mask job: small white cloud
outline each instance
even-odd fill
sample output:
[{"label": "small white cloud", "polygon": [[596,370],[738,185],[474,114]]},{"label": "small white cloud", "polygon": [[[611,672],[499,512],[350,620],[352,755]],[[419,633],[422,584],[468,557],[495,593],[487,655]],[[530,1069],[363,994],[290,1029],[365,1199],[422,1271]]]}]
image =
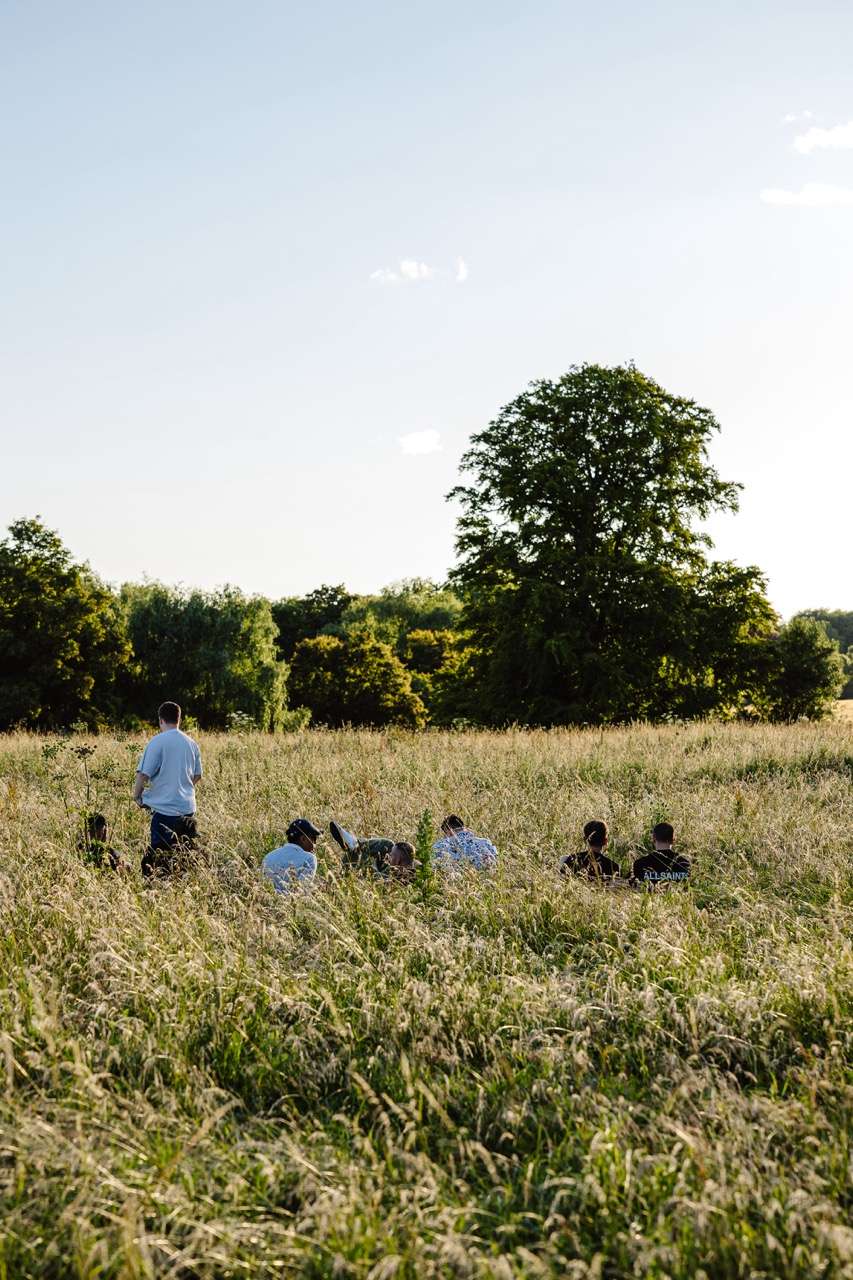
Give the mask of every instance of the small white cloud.
[{"label": "small white cloud", "polygon": [[371,280],[381,283],[399,283],[401,278],[397,273],[385,268],[381,268],[372,272],[370,276]]},{"label": "small white cloud", "polygon": [[814,118],[814,113],[808,110],[800,112],[790,112],[783,116],[782,121],[785,125],[810,120]]},{"label": "small white cloud", "polygon": [[469,269],[464,259],[459,256],[456,261],[456,270],[455,279],[457,283],[463,283],[468,279],[469,273]]},{"label": "small white cloud", "polygon": [[845,124],[827,128],[814,126],[795,137],[793,144],[794,149],[804,155],[820,149],[838,150],[843,149],[853,149],[853,120]]},{"label": "small white cloud", "polygon": [[401,260],[397,270],[386,268],[380,268],[371,273],[370,279],[385,284],[396,284],[429,280],[434,274],[434,270],[426,264],[412,259]]},{"label": "small white cloud", "polygon": [[420,430],[397,437],[403,454],[411,456],[420,455],[425,455],[441,451],[442,447],[440,433],[435,429]]},{"label": "small white cloud", "polygon": [[403,279],[407,280],[416,281],[429,279],[433,274],[433,269],[426,264],[415,260],[402,260],[399,265],[400,273]]},{"label": "small white cloud", "polygon": [[853,189],[825,184],[807,183],[798,192],[782,189],[763,189],[760,194],[761,201],[768,205],[795,207],[822,208],[853,206]]}]

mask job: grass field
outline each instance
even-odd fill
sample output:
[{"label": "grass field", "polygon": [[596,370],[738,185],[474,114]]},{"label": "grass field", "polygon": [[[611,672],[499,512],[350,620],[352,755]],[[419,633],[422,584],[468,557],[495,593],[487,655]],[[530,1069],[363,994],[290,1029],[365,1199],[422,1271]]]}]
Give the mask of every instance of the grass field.
[{"label": "grass field", "polygon": [[[113,839],[138,862],[145,829],[128,796],[139,741],[98,739],[89,758],[23,735],[0,741],[0,1280],[22,1277],[515,1277],[853,1277],[851,1006],[853,903],[853,724],[842,719],[814,728],[681,727],[510,734],[307,733],[286,737],[201,736],[207,776],[199,793],[205,862],[178,881],[153,888],[84,866],[75,844],[74,811],[84,804],[87,767],[93,800],[113,821]],[[324,825],[334,816],[364,834],[412,835],[421,811],[459,811],[500,846],[502,863],[494,878],[465,878],[432,891],[333,877],[322,892],[278,899],[261,881],[257,865],[298,813]],[[671,817],[695,868],[693,888],[656,894],[608,893],[557,878],[555,866],[589,816],[607,817],[625,866],[655,820]]]}]

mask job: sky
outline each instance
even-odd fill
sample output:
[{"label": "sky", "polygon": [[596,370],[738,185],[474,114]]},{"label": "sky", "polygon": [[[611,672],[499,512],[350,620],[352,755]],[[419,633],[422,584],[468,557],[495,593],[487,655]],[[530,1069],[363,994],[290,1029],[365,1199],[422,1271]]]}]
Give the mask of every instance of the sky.
[{"label": "sky", "polygon": [[785,615],[810,605],[853,609],[850,538],[853,275],[853,9],[848,0],[718,0],[718,4],[474,0],[386,3],[87,0],[87,4],[8,0],[0,8],[0,434],[0,526],[36,513],[108,582],[149,578],[210,588],[227,582],[276,598],[336,582],[364,592],[407,576],[443,577],[454,562],[454,506],[444,501],[469,438],[535,378],[556,377],[578,362],[634,363],[666,388],[711,408],[722,426],[710,453],[723,478],[744,484],[740,512],[710,521],[717,554],[764,570],[772,602]]}]

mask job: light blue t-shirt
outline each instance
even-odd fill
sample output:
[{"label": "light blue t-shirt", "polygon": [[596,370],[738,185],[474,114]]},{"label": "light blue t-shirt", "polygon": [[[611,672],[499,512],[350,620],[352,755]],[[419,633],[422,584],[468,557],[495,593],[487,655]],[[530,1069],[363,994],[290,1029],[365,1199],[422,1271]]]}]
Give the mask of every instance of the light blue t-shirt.
[{"label": "light blue t-shirt", "polygon": [[142,794],[143,804],[152,811],[168,816],[188,816],[197,812],[193,777],[200,777],[203,772],[199,747],[194,740],[177,728],[170,728],[159,733],[146,744],[138,765],[138,771],[149,777],[151,783]]},{"label": "light blue t-shirt", "polygon": [[272,882],[277,893],[285,893],[295,888],[297,882],[310,882],[315,878],[317,867],[317,859],[315,855],[295,844],[289,843],[267,854],[262,863],[262,873]]}]

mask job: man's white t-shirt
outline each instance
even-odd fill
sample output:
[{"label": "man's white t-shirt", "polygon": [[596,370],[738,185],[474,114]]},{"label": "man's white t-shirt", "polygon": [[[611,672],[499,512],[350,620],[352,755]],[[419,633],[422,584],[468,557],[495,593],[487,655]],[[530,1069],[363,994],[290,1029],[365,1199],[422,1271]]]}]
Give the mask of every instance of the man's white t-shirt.
[{"label": "man's white t-shirt", "polygon": [[195,786],[192,778],[202,776],[201,754],[197,743],[178,728],[170,728],[159,733],[147,743],[136,769],[151,779],[142,796],[143,804],[152,811],[168,816],[189,816],[196,812]]},{"label": "man's white t-shirt", "polygon": [[285,893],[294,888],[296,882],[308,882],[315,878],[317,867],[317,860],[314,854],[293,843],[288,843],[267,854],[262,863],[262,873],[272,881],[276,892]]}]

